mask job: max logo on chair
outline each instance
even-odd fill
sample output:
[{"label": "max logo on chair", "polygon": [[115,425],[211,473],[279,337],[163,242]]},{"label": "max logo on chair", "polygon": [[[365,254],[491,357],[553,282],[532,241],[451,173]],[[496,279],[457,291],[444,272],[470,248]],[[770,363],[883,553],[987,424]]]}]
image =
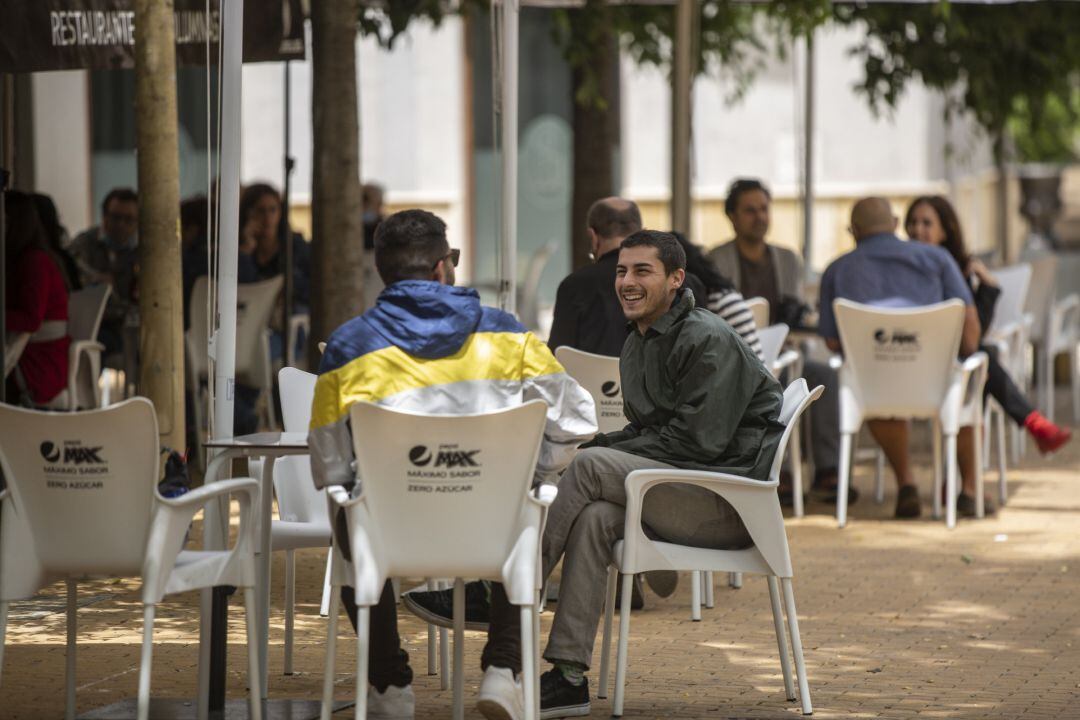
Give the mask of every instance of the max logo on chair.
[{"label": "max logo on chair", "polygon": [[602,384],[601,389],[602,394],[606,397],[612,398],[618,396],[620,392],[620,389],[618,385],[615,381],[609,381]]},{"label": "max logo on chair", "polygon": [[[475,457],[481,450],[461,450],[455,445],[440,445],[435,458],[434,468],[445,467],[449,468],[462,467],[480,467]],[[426,446],[418,445],[409,450],[409,459],[412,464],[418,467],[425,467],[432,462],[432,453]]]},{"label": "max logo on chair", "polygon": [[50,441],[45,441],[40,444],[39,450],[42,456],[48,463],[56,463],[62,460],[63,464],[79,465],[90,464],[103,465],[106,461],[99,456],[103,446],[90,447],[84,446],[78,441],[65,441],[62,454],[60,447]]}]

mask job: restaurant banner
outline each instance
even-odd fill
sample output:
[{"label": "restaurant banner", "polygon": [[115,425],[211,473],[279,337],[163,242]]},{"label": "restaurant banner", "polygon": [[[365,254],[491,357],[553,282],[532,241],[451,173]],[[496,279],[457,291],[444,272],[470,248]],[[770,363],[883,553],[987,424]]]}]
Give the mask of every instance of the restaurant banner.
[{"label": "restaurant banner", "polygon": [[[133,68],[136,27],[133,0],[1,0],[0,5],[0,73],[18,73],[56,70]],[[305,58],[302,0],[244,0],[243,62],[279,61]],[[211,63],[216,65],[221,24],[220,0],[210,0],[208,15],[206,0],[176,0],[174,9],[177,63],[181,65],[205,65],[209,39]]]}]

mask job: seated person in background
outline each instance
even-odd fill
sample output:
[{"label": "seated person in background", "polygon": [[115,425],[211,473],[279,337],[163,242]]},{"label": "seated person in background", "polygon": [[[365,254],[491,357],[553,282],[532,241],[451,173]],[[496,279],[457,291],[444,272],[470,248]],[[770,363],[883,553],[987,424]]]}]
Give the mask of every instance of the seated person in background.
[{"label": "seated person in background", "polygon": [[67,387],[70,339],[67,332],[68,295],[59,265],[47,250],[46,239],[32,197],[22,192],[9,191],[3,195],[6,215],[5,282],[5,320],[7,333],[29,333],[30,337],[16,366],[6,378],[7,403],[31,406],[45,406]]},{"label": "seated person in background", "polygon": [[110,190],[102,204],[102,221],[100,226],[91,227],[74,238],[68,249],[78,265],[83,286],[106,283],[112,287],[97,339],[106,346],[105,355],[112,355],[123,352],[123,327],[128,315],[137,312],[135,289],[137,268],[138,195],[128,187]]},{"label": "seated person in background", "polygon": [[[619,361],[628,425],[623,431],[599,435],[575,457],[560,480],[558,496],[550,509],[542,545],[545,577],[562,558],[563,568],[559,600],[544,657],[555,666],[540,678],[542,717],[558,717],[589,714],[589,689],[584,674],[591,664],[597,626],[605,600],[606,575],[614,543],[623,537],[626,474],[639,469],[674,467],[726,472],[766,481],[783,429],[778,419],[783,397],[778,383],[732,327],[711,312],[695,306],[691,291],[682,288],[686,259],[679,241],[669,233],[641,230],[622,241],[617,264],[616,292],[631,329]],[[737,550],[753,544],[741,519],[727,502],[709,490],[689,485],[665,484],[650,491],[643,504],[642,521],[663,540],[700,547]]]},{"label": "seated person in background", "polygon": [[[997,281],[982,263],[967,252],[958,218],[949,201],[942,196],[924,196],[912,201],[905,218],[905,229],[910,239],[945,248],[956,263],[972,292],[981,328],[984,333],[990,328],[994,314],[994,308],[1000,293]],[[1071,437],[1070,431],[1055,424],[1033,407],[998,360],[996,346],[980,343],[980,347],[989,357],[988,374],[984,392],[995,399],[1016,424],[1027,429],[1042,453],[1051,453],[1063,446]]]},{"label": "seated person in background", "polygon": [[207,229],[209,205],[206,195],[198,195],[182,201],[180,208],[182,288],[182,298],[185,330],[190,327],[190,303],[192,291],[197,279],[208,274],[209,263],[207,246],[209,234]]},{"label": "seated person in background", "polygon": [[708,309],[726,321],[750,347],[761,360],[762,349],[752,314],[743,297],[735,288],[734,284],[718,272],[705,256],[700,248],[692,243],[681,233],[672,231],[674,235],[682,247],[686,256],[687,286],[694,292],[696,306]]},{"label": "seated person in background", "polygon": [[[313,476],[316,486],[353,486],[353,455],[348,412],[350,404],[364,400],[404,410],[434,413],[475,413],[513,406],[538,397],[548,403],[547,422],[537,467],[538,479],[547,478],[566,466],[579,444],[597,432],[594,403],[588,393],[566,374],[545,345],[505,312],[481,306],[476,290],[453,287],[458,251],[448,247],[445,224],[430,212],[409,209],[386,218],[375,233],[376,265],[386,286],[374,308],[334,330],[328,341],[316,384],[309,438]],[[518,610],[510,605],[500,584],[490,585],[491,621],[481,663],[485,671],[478,707],[487,718],[523,718]],[[368,711],[371,718],[413,718],[412,672],[398,635],[394,592],[388,580],[378,605],[372,608]],[[352,588],[344,587],[341,596],[355,629],[356,609]],[[340,548],[348,553],[347,529],[342,513],[336,520]]]},{"label": "seated person in background", "polygon": [[[895,235],[897,221],[886,198],[868,197],[858,201],[852,210],[850,228],[856,243],[855,249],[831,263],[822,277],[820,293],[820,332],[830,349],[838,353],[842,352],[832,301],[841,298],[865,304],[895,307],[914,307],[934,304],[956,298],[966,304],[960,351],[964,357],[977,351],[981,332],[971,293],[952,258],[941,248],[917,242],[905,242]],[[897,518],[916,518],[921,514],[920,502],[910,465],[909,448],[910,425],[907,419],[876,419],[866,421],[869,429],[893,468],[899,488],[895,514]],[[975,514],[974,438],[971,427],[960,429],[957,452],[962,476],[962,491],[957,500],[958,513],[967,517]],[[984,509],[988,514],[995,511],[988,498]]]},{"label": "seated person in background", "polygon": [[594,263],[578,269],[565,278],[559,285],[548,344],[552,351],[563,345],[586,352],[614,357],[619,356],[627,336],[626,321],[614,290],[617,259],[621,240],[642,229],[640,210],[632,201],[616,197],[609,197],[595,201],[586,216],[587,231],[591,240]]},{"label": "seated person in background", "polygon": [[[744,298],[762,297],[769,302],[770,324],[782,322],[794,328],[800,324],[804,305],[802,261],[793,251],[765,241],[770,228],[771,193],[758,179],[738,179],[731,184],[725,203],[725,210],[737,236],[706,254],[723,277],[730,278]],[[826,388],[821,398],[810,407],[810,449],[815,471],[811,492],[816,500],[835,503],[839,446],[839,405],[836,373],[823,361],[806,356],[803,362],[803,374],[811,388],[821,384]],[[783,472],[780,493],[785,505],[793,499],[789,473]],[[852,487],[847,501],[854,504],[859,496]]]},{"label": "seated person in background", "polygon": [[61,270],[69,294],[82,288],[78,266],[75,260],[64,247],[71,242],[66,229],[60,222],[59,215],[55,203],[50,196],[40,193],[31,195],[36,207],[47,242],[47,248]]},{"label": "seated person in background", "polygon": [[[240,266],[241,282],[254,282],[267,280],[285,273],[285,248],[282,241],[283,236],[289,238],[293,254],[293,313],[307,312],[310,300],[310,283],[311,267],[309,246],[300,234],[292,231],[286,223],[283,227],[283,206],[280,194],[270,185],[258,183],[246,187],[240,200],[239,221],[241,230],[240,247]],[[281,345],[278,337],[278,350]]]},{"label": "seated person in background", "polygon": [[362,207],[362,217],[364,236],[363,269],[363,280],[364,308],[370,307],[374,305],[379,294],[383,288],[383,284],[376,270],[374,260],[374,238],[378,225],[385,217],[384,196],[386,191],[379,183],[369,182],[362,185],[361,191]]}]

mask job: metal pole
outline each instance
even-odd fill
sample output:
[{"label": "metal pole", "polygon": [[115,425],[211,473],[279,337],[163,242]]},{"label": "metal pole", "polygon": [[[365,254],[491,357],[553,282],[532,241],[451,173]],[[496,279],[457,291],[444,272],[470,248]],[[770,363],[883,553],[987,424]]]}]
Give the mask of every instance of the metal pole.
[{"label": "metal pole", "polygon": [[279,236],[284,247],[285,266],[284,271],[284,295],[282,325],[283,345],[283,358],[287,361],[295,341],[291,333],[291,318],[293,313],[294,275],[294,258],[291,227],[289,221],[290,199],[290,177],[294,162],[291,156],[290,118],[291,96],[290,63],[287,59],[284,64],[284,176],[282,200],[282,214],[279,229]]},{"label": "metal pole", "polygon": [[502,0],[503,55],[502,60],[502,193],[501,197],[502,217],[502,246],[500,276],[500,307],[508,313],[516,313],[517,257],[517,183],[518,159],[518,90],[519,0]]},{"label": "metal pole", "polygon": [[[9,150],[9,138],[13,133],[11,122],[14,116],[13,79],[10,74],[2,74],[0,78],[0,357],[6,358],[6,234],[5,195],[9,178],[9,172],[6,168],[11,161]],[[6,402],[6,376],[0,384],[0,402]]]},{"label": "metal pole", "polygon": [[810,29],[806,37],[804,122],[803,215],[803,250],[804,274],[809,276],[811,272],[813,241],[813,214],[814,196],[813,173],[813,156],[815,79],[814,46],[814,30]]},{"label": "metal pole", "polygon": [[675,230],[689,235],[691,220],[691,171],[690,162],[692,109],[693,41],[694,15],[697,10],[697,0],[678,0],[675,10],[675,25],[674,62],[672,91],[671,162],[671,227]]}]

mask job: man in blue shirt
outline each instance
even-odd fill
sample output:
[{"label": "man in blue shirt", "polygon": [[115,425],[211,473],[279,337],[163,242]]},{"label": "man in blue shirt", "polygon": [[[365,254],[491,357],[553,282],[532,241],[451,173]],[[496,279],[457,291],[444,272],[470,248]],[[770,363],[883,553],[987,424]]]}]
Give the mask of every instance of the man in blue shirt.
[{"label": "man in blue shirt", "polygon": [[[821,280],[819,332],[832,352],[842,352],[832,301],[839,298],[882,307],[910,307],[934,304],[954,298],[962,300],[966,305],[960,351],[964,357],[978,350],[980,327],[970,290],[949,254],[940,247],[900,240],[895,234],[898,222],[885,198],[869,197],[861,200],[853,207],[850,230],[857,241],[855,250],[835,260],[826,270]],[[909,422],[896,419],[875,419],[867,422],[871,432],[888,459],[895,473],[899,487],[896,516],[901,518],[918,517],[922,511],[911,471],[909,453]],[[965,515],[974,515],[974,439],[971,428],[963,428],[958,437],[958,455],[962,478],[962,493],[958,499],[958,509]]]}]

